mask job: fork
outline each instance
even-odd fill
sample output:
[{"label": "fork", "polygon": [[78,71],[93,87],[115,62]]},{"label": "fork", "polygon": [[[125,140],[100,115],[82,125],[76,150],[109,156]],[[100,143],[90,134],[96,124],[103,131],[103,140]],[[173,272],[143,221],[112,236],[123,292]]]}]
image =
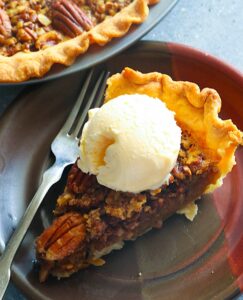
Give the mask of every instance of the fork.
[{"label": "fork", "polygon": [[[11,274],[11,265],[15,255],[43,199],[50,187],[60,179],[64,169],[68,165],[73,164],[76,160],[79,154],[78,144],[81,130],[86,118],[88,110],[92,107],[98,107],[102,101],[107,79],[109,74],[105,71],[102,71],[98,78],[90,96],[84,104],[83,103],[89,87],[91,86],[94,70],[92,69],[89,73],[84,83],[78,98],[74,106],[65,123],[51,144],[51,150],[55,157],[55,162],[50,168],[46,170],[43,176],[42,182],[27,208],[25,213],[11,237],[0,259],[0,300],[3,297],[9,282]],[[84,107],[82,110],[82,103]]]}]

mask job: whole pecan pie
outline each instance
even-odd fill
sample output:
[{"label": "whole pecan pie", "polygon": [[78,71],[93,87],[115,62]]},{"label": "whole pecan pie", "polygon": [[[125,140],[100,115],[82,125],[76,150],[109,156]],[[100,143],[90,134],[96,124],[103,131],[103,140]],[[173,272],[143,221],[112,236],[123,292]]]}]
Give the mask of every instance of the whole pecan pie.
[{"label": "whole pecan pie", "polygon": [[115,191],[98,183],[96,176],[83,173],[76,163],[71,168],[63,194],[59,196],[55,210],[56,220],[36,239],[36,254],[41,266],[40,275],[40,281],[45,281],[49,274],[59,277],[68,277],[73,273],[91,264],[100,265],[104,264],[103,256],[113,250],[121,248],[126,240],[133,240],[153,228],[161,227],[164,220],[176,212],[185,213],[191,220],[195,215],[198,209],[193,202],[203,194],[212,191],[222,184],[222,180],[231,169],[235,163],[234,153],[238,145],[242,143],[242,132],[238,130],[231,120],[222,120],[218,116],[221,106],[221,99],[215,90],[207,88],[201,91],[196,84],[188,82],[175,82],[167,75],[156,73],[143,74],[126,67],[121,74],[115,74],[109,79],[104,102],[110,101],[120,95],[129,94],[145,94],[159,99],[165,103],[168,109],[175,113],[175,119],[182,132],[180,148],[176,163],[170,174],[167,183],[154,190],[147,190],[137,193]]},{"label": "whole pecan pie", "polygon": [[143,22],[148,15],[149,11],[148,6],[160,0],[58,0],[0,0],[0,82],[17,82],[26,80],[30,78],[43,76],[51,67],[55,63],[67,65],[72,64],[77,56],[87,51],[90,45],[94,43],[103,46],[113,38],[121,37],[127,33],[132,24],[138,24]]}]

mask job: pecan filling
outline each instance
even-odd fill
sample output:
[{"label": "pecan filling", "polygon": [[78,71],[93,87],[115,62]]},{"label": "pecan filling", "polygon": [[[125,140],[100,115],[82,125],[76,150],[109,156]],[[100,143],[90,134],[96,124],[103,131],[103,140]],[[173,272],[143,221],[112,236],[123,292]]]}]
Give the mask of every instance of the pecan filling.
[{"label": "pecan filling", "polygon": [[0,2],[0,54],[6,56],[11,56],[18,52],[22,51],[26,52],[39,50],[59,43],[67,39],[72,38],[80,34],[84,31],[88,31],[94,26],[101,22],[108,16],[112,16],[132,2],[132,0],[121,0],[117,1],[113,0],[101,0],[97,1],[93,0],[25,0],[14,1],[6,0]]},{"label": "pecan filling", "polygon": [[114,191],[99,184],[95,177],[82,173],[75,164],[71,169],[64,193],[58,199],[55,214],[60,215],[49,228],[45,230],[37,240],[36,246],[38,258],[41,264],[40,280],[44,281],[49,273],[58,277],[65,277],[80,269],[92,264],[102,263],[98,259],[112,250],[121,247],[124,240],[133,239],[154,227],[160,227],[165,219],[187,204],[195,200],[202,195],[208,185],[214,182],[218,172],[217,167],[202,152],[188,133],[184,132],[182,137],[181,148],[176,165],[172,171],[168,183],[153,191],[147,191],[137,194]]}]

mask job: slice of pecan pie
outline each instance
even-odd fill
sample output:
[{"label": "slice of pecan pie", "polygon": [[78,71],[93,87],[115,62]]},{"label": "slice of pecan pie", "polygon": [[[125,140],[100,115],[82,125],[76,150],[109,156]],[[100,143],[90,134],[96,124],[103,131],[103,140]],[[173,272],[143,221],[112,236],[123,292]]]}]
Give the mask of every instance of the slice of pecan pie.
[{"label": "slice of pecan pie", "polygon": [[138,24],[143,22],[148,15],[149,11],[148,6],[160,0],[101,0],[97,1],[93,0],[26,0],[16,1],[4,0],[0,2],[0,82],[17,82],[26,80],[30,78],[43,76],[51,67],[55,63],[67,65],[72,64],[77,56],[87,51],[91,44],[97,44],[103,46],[113,38],[121,37],[127,33],[132,24]]},{"label": "slice of pecan pie", "polygon": [[221,106],[221,101],[217,92],[211,89],[204,89],[200,91],[197,85],[187,82],[175,82],[166,75],[155,73],[143,74],[127,68],[120,74],[113,75],[109,80],[105,98],[106,102],[124,94],[145,94],[162,100],[170,110],[175,112],[175,118],[182,131],[180,150],[176,163],[170,174],[167,182],[154,190],[148,190],[138,193],[115,191],[98,183],[96,176],[83,173],[75,163],[69,173],[66,186],[62,195],[58,198],[55,213],[57,217],[53,224],[40,235],[36,242],[37,257],[41,266],[40,281],[45,281],[49,274],[59,277],[68,277],[73,273],[91,264],[96,265],[101,265],[105,262],[101,257],[115,249],[120,249],[126,240],[132,240],[153,228],[161,227],[163,221],[174,213],[190,205],[204,193],[212,191],[222,183],[222,179],[232,168],[235,163],[234,153],[238,145],[242,143],[242,134],[230,120],[223,121],[218,116]]}]

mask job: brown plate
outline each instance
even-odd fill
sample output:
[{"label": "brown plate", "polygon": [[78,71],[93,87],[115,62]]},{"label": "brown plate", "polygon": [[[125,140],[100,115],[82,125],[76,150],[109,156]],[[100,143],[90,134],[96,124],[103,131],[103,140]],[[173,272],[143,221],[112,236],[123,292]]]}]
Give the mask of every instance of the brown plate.
[{"label": "brown plate", "polygon": [[[176,215],[170,218],[161,230],[154,230],[133,242],[128,242],[122,250],[114,252],[107,256],[106,263],[103,267],[91,267],[61,281],[52,278],[44,284],[38,283],[38,276],[33,263],[34,257],[34,240],[51,221],[57,195],[62,191],[67,171],[60,182],[51,188],[16,256],[12,268],[13,280],[25,294],[34,299],[107,299],[147,299],[151,300],[172,299],[224,299],[236,295],[243,287],[243,234],[242,230],[243,210],[243,193],[241,188],[243,175],[243,148],[237,150],[237,165],[224,181],[223,186],[213,193],[204,197],[199,203],[199,213],[192,224],[182,216]],[[18,99],[8,110],[0,121],[0,193],[1,197],[0,208],[0,244],[2,248],[14,229],[40,182],[42,174],[52,160],[49,151],[51,141],[65,119],[76,97],[82,81],[82,74],[77,73],[68,77],[26,89]],[[243,107],[242,103],[243,85],[242,75],[220,61],[205,54],[182,45],[154,42],[140,42],[134,47],[112,58],[101,66],[109,69],[112,73],[121,71],[126,65],[145,72],[157,71],[169,74],[173,79],[194,81],[202,87],[206,86],[216,88],[221,95],[223,101],[222,118],[232,118],[239,128],[243,130]]]}]

